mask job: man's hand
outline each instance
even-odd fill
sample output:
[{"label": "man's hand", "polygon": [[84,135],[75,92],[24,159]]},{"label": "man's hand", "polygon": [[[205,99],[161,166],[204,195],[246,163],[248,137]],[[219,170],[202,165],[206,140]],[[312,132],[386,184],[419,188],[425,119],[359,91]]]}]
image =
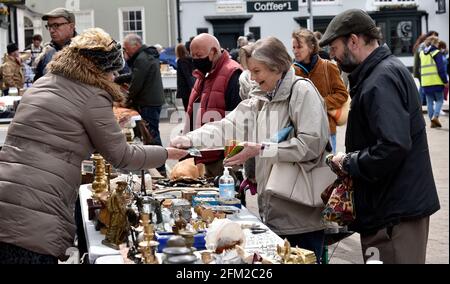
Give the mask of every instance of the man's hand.
[{"label": "man's hand", "polygon": [[186,136],[179,136],[181,135],[174,137],[170,142],[170,146],[173,147],[181,149],[186,149],[192,147],[192,141]]},{"label": "man's hand", "polygon": [[167,147],[166,149],[168,153],[168,160],[179,160],[187,155],[188,153],[186,150],[173,148],[171,147]]},{"label": "man's hand", "polygon": [[247,142],[243,142],[238,145],[243,146],[245,147],[242,151],[235,155],[230,158],[224,160],[224,166],[242,165],[245,161],[258,155],[261,151],[261,144],[257,143]]},{"label": "man's hand", "polygon": [[332,159],[332,163],[336,165],[339,168],[345,173],[347,174],[347,173],[344,169],[343,165],[344,159],[346,156],[346,154],[341,152],[338,152]]}]

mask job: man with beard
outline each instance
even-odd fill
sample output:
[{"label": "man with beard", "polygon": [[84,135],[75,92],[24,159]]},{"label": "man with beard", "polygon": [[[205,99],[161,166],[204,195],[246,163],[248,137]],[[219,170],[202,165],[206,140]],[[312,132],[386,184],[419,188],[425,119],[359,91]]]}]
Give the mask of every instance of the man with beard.
[{"label": "man with beard", "polygon": [[360,233],[364,260],[369,259],[369,251],[378,250],[381,261],[385,263],[425,263],[429,226],[429,217],[440,208],[431,166],[424,121],[416,87],[412,76],[405,66],[394,56],[386,45],[379,46],[381,35],[374,22],[366,12],[356,9],[352,9],[343,12],[335,17],[330,23],[319,46],[330,45],[330,54],[337,62],[342,70],[349,73],[351,104],[346,133],[346,154],[340,152],[332,160],[350,175],[353,181],[356,219],[348,228]]},{"label": "man with beard", "polygon": [[[184,134],[198,128],[207,122],[220,120],[225,116],[225,112],[234,110],[241,100],[239,93],[239,77],[242,72],[242,68],[238,63],[231,59],[229,53],[221,48],[217,37],[204,33],[195,37],[192,41],[190,47],[193,64],[194,70],[193,75],[197,78],[190,95],[187,113],[188,118],[185,125]],[[223,162],[224,155],[223,151],[204,151],[201,158],[195,157],[196,163],[204,163],[207,176],[214,177],[222,174],[223,170]]]}]

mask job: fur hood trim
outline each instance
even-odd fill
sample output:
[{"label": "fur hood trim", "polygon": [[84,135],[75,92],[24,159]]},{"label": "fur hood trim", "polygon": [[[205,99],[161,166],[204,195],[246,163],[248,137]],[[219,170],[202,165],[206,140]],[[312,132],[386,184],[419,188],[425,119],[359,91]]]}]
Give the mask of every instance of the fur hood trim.
[{"label": "fur hood trim", "polygon": [[79,82],[103,89],[110,94],[115,102],[122,102],[124,98],[120,89],[120,86],[108,79],[108,74],[102,71],[95,66],[95,64],[85,57],[81,55],[76,51],[69,48],[65,48],[56,54],[51,62],[48,64],[47,69],[51,72]]}]

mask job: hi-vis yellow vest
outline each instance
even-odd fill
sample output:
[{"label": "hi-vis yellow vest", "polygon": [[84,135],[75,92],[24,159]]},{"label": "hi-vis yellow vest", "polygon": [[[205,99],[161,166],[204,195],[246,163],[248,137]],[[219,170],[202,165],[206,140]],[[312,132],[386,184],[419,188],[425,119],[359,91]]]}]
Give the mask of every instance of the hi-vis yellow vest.
[{"label": "hi-vis yellow vest", "polygon": [[445,85],[444,84],[444,83],[439,75],[436,63],[434,59],[433,58],[439,51],[440,50],[436,50],[428,54],[425,54],[424,51],[420,51],[421,72],[421,87]]}]

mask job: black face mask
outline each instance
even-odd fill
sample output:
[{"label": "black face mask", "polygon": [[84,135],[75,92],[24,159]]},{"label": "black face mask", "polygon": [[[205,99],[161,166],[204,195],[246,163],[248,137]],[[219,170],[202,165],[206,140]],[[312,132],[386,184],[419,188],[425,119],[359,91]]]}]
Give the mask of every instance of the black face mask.
[{"label": "black face mask", "polygon": [[206,57],[198,59],[193,59],[193,66],[196,70],[197,69],[205,75],[206,75],[206,73],[210,72],[212,67],[212,63],[209,59],[207,55]]}]

